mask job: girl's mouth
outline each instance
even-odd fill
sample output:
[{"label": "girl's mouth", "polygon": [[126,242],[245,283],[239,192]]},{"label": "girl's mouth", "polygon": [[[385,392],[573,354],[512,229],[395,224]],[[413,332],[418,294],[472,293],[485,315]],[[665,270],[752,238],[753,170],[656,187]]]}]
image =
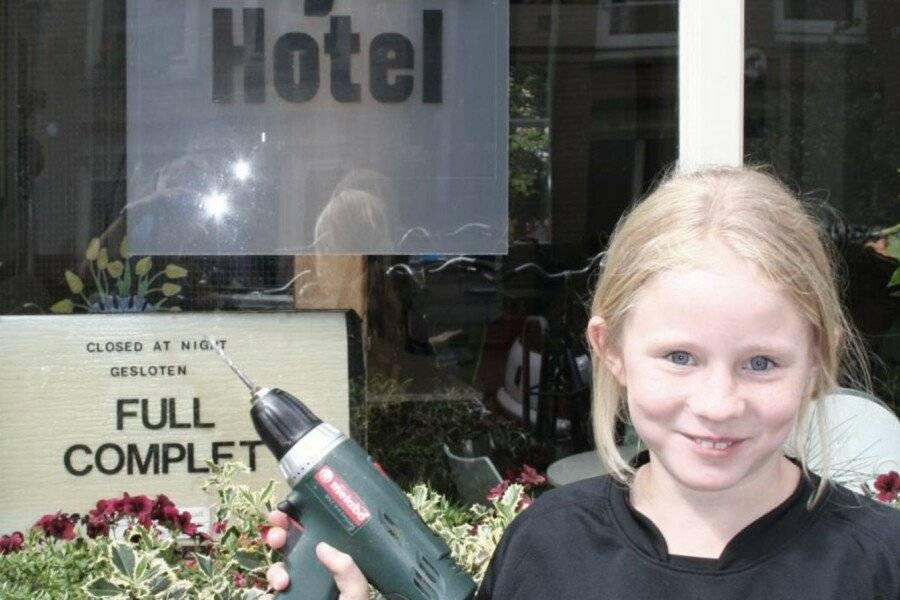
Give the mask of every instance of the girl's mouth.
[{"label": "girl's mouth", "polygon": [[723,454],[739,445],[744,440],[733,438],[719,438],[697,437],[685,434],[685,437],[690,440],[697,449],[705,453],[719,454]]}]

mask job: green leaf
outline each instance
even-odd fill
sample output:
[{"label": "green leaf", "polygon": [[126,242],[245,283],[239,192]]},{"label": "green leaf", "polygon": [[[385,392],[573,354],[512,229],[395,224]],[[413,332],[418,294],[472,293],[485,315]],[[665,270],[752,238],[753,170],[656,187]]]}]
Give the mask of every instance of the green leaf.
[{"label": "green leaf", "polygon": [[172,583],[170,579],[164,574],[157,574],[149,583],[149,591],[153,594],[158,594],[169,589]]},{"label": "green leaf", "polygon": [[182,600],[188,597],[187,595],[191,588],[191,583],[184,581],[178,582],[162,596],[163,600]]},{"label": "green leaf", "polygon": [[213,562],[211,558],[203,554],[195,553],[196,558],[198,566],[203,574],[208,578],[212,578],[214,571],[214,566]]},{"label": "green leaf", "polygon": [[136,264],[135,269],[135,273],[139,276],[143,277],[148,274],[152,267],[152,259],[148,256],[140,259]]},{"label": "green leaf", "polygon": [[83,291],[84,287],[83,281],[74,273],[70,270],[65,270],[65,278],[68,286],[72,293],[79,294]]},{"label": "green leaf", "polygon": [[251,588],[244,591],[243,600],[257,600],[263,596],[265,592],[262,590],[255,588]]},{"label": "green leaf", "polygon": [[887,240],[886,253],[890,257],[900,260],[900,234],[899,234],[889,236]]},{"label": "green leaf", "polygon": [[887,287],[891,287],[895,286],[900,285],[900,267],[894,271],[894,272],[887,286]]},{"label": "green leaf", "polygon": [[97,579],[86,588],[87,593],[94,597],[101,598],[115,598],[124,596],[124,591],[108,580],[104,579]]},{"label": "green leaf", "polygon": [[100,242],[99,238],[94,238],[90,240],[86,252],[85,257],[90,261],[96,260],[99,253],[100,247]]},{"label": "green leaf", "polygon": [[74,303],[69,299],[63,299],[50,307],[50,311],[57,314],[69,314],[73,313],[74,309]]},{"label": "green leaf", "polygon": [[133,550],[129,545],[120,542],[114,545],[111,549],[111,554],[112,562],[117,570],[129,578],[134,577],[135,567],[135,558]]},{"label": "green leaf", "polygon": [[235,555],[235,559],[239,566],[248,571],[252,571],[266,566],[266,562],[248,552],[240,550]]},{"label": "green leaf", "polygon": [[142,554],[137,561],[136,565],[134,569],[134,573],[133,578],[137,581],[141,580],[145,575],[148,571],[151,561],[150,555],[146,554]]},{"label": "green leaf", "polygon": [[178,265],[172,264],[168,264],[165,269],[166,276],[170,279],[178,279],[184,277],[188,274],[188,271],[184,268]]}]

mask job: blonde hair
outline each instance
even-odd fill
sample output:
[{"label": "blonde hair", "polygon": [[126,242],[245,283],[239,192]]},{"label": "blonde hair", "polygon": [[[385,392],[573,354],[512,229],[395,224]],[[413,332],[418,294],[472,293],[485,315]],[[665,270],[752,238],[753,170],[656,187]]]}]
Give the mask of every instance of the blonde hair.
[{"label": "blonde hair", "polygon": [[390,253],[395,245],[391,235],[391,225],[383,199],[368,192],[356,189],[346,188],[334,194],[318,217],[315,226],[315,246],[317,254],[369,254]]},{"label": "blonde hair", "polygon": [[[593,298],[590,314],[602,317],[607,330],[606,343],[617,347],[625,318],[639,289],[656,273],[692,264],[699,258],[697,250],[703,240],[714,239],[727,245],[734,253],[755,266],[791,297],[804,319],[811,325],[817,374],[801,405],[795,429],[796,454],[807,474],[807,435],[811,402],[838,385],[842,375],[867,391],[871,388],[865,351],[843,308],[835,276],[835,250],[797,196],[775,178],[758,168],[714,167],[695,172],[670,174],[642,201],[636,204],[620,219],[613,233]],[[627,421],[625,392],[598,354],[593,353],[593,413],[594,435],[600,457],[608,472],[625,483],[631,480],[635,472],[618,451],[614,438],[617,417]],[[820,497],[829,476],[824,410],[816,410],[816,422],[822,442]]]}]

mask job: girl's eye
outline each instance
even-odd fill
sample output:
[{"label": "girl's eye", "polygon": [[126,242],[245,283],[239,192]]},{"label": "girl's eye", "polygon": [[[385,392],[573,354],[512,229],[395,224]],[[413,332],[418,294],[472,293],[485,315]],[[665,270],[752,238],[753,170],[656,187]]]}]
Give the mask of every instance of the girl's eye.
[{"label": "girl's eye", "polygon": [[688,352],[682,351],[675,351],[670,353],[666,356],[670,361],[677,365],[686,366],[690,364],[692,356]]},{"label": "girl's eye", "polygon": [[749,364],[751,370],[761,372],[769,370],[770,366],[774,368],[775,364],[773,360],[763,356],[756,356],[751,359]]}]

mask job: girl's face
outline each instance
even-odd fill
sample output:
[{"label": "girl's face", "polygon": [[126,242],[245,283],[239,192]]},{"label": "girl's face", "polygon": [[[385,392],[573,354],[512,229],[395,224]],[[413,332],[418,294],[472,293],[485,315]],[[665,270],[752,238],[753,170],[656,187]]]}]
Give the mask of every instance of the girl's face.
[{"label": "girl's face", "polygon": [[[812,350],[812,331],[788,296],[768,282],[759,272],[720,243],[708,242],[699,267],[661,273],[650,279],[638,293],[624,324],[619,350],[607,348],[607,364],[622,385],[627,388],[628,406],[634,427],[650,452],[654,471],[682,486],[697,491],[720,491],[770,480],[781,460],[782,447],[791,430],[807,389],[811,387],[816,370]],[[602,343],[603,328],[593,321],[590,334],[596,348]]]}]

